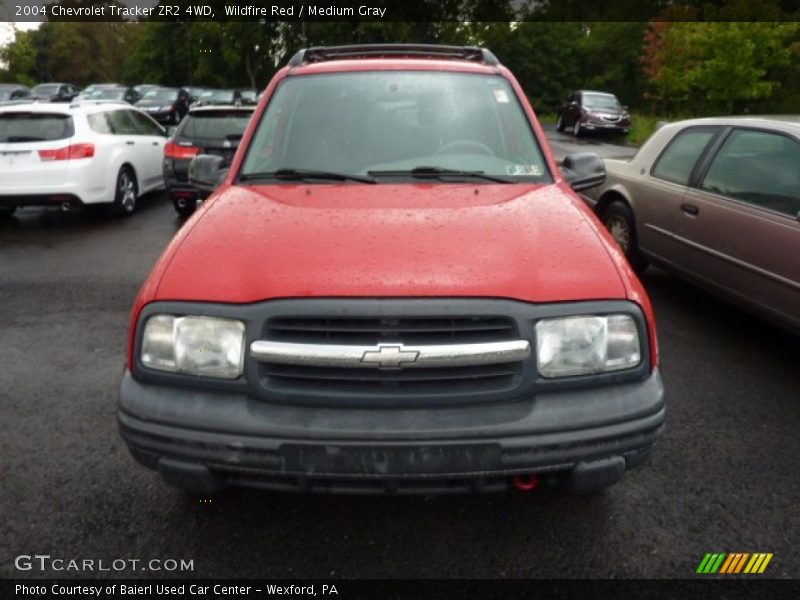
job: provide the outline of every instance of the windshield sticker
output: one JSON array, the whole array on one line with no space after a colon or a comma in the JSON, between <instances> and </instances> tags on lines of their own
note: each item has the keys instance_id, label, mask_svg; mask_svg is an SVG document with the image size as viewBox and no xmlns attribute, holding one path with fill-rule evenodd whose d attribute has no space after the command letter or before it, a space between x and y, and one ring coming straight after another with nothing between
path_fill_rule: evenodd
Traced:
<instances>
[{"instance_id":1,"label":"windshield sticker","mask_svg":"<svg viewBox=\"0 0 800 600\"><path fill-rule=\"evenodd\" d=\"M495 98L498 103L508 103L509 99L507 94L505 90L498 89L493 90Z\"/></svg>"},{"instance_id":2,"label":"windshield sticker","mask_svg":"<svg viewBox=\"0 0 800 600\"><path fill-rule=\"evenodd\" d=\"M529 164L514 164L505 166L506 174L514 176L540 176L544 173L542 169L539 165Z\"/></svg>"}]
</instances>

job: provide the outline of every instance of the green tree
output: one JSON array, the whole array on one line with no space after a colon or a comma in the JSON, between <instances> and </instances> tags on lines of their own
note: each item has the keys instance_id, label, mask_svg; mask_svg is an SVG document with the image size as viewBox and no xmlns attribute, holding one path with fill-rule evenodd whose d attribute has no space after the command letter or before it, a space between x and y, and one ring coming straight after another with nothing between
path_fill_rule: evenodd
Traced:
<instances>
[{"instance_id":1,"label":"green tree","mask_svg":"<svg viewBox=\"0 0 800 600\"><path fill-rule=\"evenodd\" d=\"M28 85L33 85L37 82L36 73L36 49L34 43L35 31L24 31L16 30L14 40L0 50L0 61L7 64L7 73L4 78L9 81L13 81Z\"/></svg>"},{"instance_id":2,"label":"green tree","mask_svg":"<svg viewBox=\"0 0 800 600\"><path fill-rule=\"evenodd\" d=\"M646 37L643 61L653 92L652 98L674 112L739 112L749 109L758 101L768 100L781 84L774 74L791 64L791 59L798 49L791 41L798 33L798 22L771 23L759 22L657 22L652 24Z\"/></svg>"}]
</instances>

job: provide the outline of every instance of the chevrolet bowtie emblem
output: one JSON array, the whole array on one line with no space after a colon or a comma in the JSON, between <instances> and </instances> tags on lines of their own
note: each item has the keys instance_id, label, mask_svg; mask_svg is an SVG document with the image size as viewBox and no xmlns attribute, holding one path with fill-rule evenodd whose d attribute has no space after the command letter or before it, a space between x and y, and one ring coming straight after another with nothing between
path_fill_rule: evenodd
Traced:
<instances>
[{"instance_id":1,"label":"chevrolet bowtie emblem","mask_svg":"<svg viewBox=\"0 0 800 600\"><path fill-rule=\"evenodd\" d=\"M403 350L403 346L397 345L379 345L378 350L371 350L364 352L361 361L363 363L372 364L381 368L392 368L397 369L402 368L403 364L407 364L415 362L419 355L418 351Z\"/></svg>"}]
</instances>

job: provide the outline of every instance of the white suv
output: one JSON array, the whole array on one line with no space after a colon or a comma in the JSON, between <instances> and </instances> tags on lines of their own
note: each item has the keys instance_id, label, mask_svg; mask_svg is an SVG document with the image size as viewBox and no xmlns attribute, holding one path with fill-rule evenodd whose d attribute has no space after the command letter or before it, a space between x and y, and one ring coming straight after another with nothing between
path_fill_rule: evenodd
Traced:
<instances>
[{"instance_id":1,"label":"white suv","mask_svg":"<svg viewBox=\"0 0 800 600\"><path fill-rule=\"evenodd\" d=\"M167 136L166 130L143 112L127 104L102 102L85 102L72 104L32 103L0 107L0 215L10 215L20 206L60 206L64 211L76 206L102 204L110 205L119 215L130 215L135 211L138 195L164 187L162 169L163 149Z\"/></svg>"}]
</instances>

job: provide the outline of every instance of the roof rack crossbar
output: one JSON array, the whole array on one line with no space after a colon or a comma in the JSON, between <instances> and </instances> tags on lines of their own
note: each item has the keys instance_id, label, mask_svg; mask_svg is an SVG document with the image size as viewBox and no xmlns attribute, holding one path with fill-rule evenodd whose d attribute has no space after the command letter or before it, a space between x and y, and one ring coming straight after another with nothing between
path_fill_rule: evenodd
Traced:
<instances>
[{"instance_id":1,"label":"roof rack crossbar","mask_svg":"<svg viewBox=\"0 0 800 600\"><path fill-rule=\"evenodd\" d=\"M300 50L292 56L288 64L293 67L307 63L322 62L330 60L356 58L404 57L451 58L479 62L495 66L499 64L497 57L487 49L478 47L417 44L366 44L364 45L349 45L322 47L313 47Z\"/></svg>"}]
</instances>

